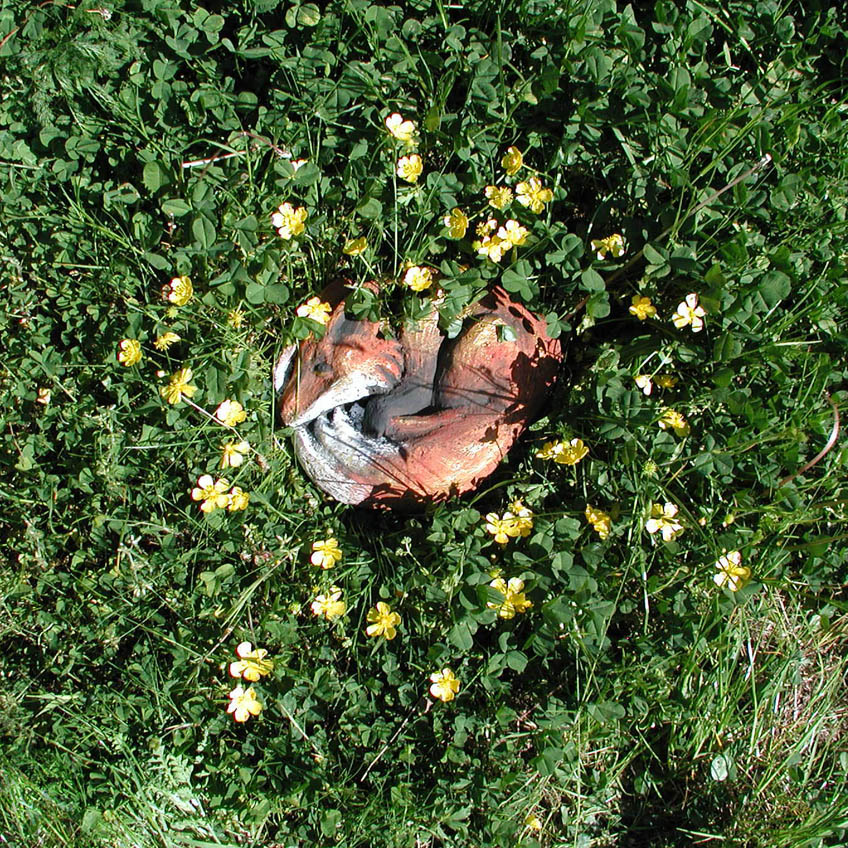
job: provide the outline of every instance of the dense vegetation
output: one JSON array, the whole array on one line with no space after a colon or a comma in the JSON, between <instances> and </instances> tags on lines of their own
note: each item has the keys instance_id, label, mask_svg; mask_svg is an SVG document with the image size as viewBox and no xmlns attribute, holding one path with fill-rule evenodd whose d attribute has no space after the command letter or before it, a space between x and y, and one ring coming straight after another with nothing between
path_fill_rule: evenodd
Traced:
<instances>
[{"instance_id":1,"label":"dense vegetation","mask_svg":"<svg viewBox=\"0 0 848 848\"><path fill-rule=\"evenodd\" d=\"M572 0L377 3L240 0L207 9L185 0L126 0L108 4L6 1L0 12L0 245L3 257L0 378L0 534L0 843L31 846L363 846L844 845L848 828L846 702L848 453L838 427L846 405L848 15L822 3ZM269 371L282 346L322 327L295 311L336 275L387 281L381 298L360 290L350 308L395 322L426 298L401 285L408 263L438 270L444 328L455 333L468 300L495 281L543 316L567 351L560 382L542 418L481 491L413 517L360 511L328 501L299 470L277 418ZM475 227L491 216L527 229L527 238L497 257L475 247ZM255 671L259 715L227 713L234 661ZM523 184L540 202L494 209L483 192ZM303 232L281 237L270 217L284 203L306 210ZM379 601L401 616L394 639L365 633ZM530 513L503 543L492 534L517 498ZM311 565L313 543L336 539L342 556L330 570ZM397 175L398 158L418 154L424 169L414 183ZM392 113L416 124L410 145L386 130ZM245 442L242 464L221 471L222 445ZM215 412L236 400L247 414L227 429ZM462 239L442 220L458 207L471 221ZM430 690L432 674L450 667L460 687ZM217 505L199 480L228 478ZM502 161L512 146L523 154L520 171ZM235 656L244 641L268 655Z\"/></svg>"}]
</instances>

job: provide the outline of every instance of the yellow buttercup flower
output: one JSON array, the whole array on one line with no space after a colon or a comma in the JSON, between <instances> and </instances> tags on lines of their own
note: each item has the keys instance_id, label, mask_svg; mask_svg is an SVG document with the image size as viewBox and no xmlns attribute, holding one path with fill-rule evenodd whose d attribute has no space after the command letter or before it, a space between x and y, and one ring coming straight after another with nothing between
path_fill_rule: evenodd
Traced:
<instances>
[{"instance_id":1,"label":"yellow buttercup flower","mask_svg":"<svg viewBox=\"0 0 848 848\"><path fill-rule=\"evenodd\" d=\"M365 252L368 246L367 237L361 237L359 238L346 241L342 250L344 254L351 256L357 256Z\"/></svg>"},{"instance_id":2,"label":"yellow buttercup flower","mask_svg":"<svg viewBox=\"0 0 848 848\"><path fill-rule=\"evenodd\" d=\"M171 279L169 284L163 287L162 292L164 298L176 306L184 306L193 298L193 287L191 279L187 275L183 275Z\"/></svg>"},{"instance_id":3,"label":"yellow buttercup flower","mask_svg":"<svg viewBox=\"0 0 848 848\"><path fill-rule=\"evenodd\" d=\"M254 650L250 642L245 641L238 645L235 652L240 659L229 664L229 674L234 677L241 677L251 682L256 682L273 671L275 663L270 659L266 659L268 653L266 649L258 648Z\"/></svg>"},{"instance_id":4,"label":"yellow buttercup flower","mask_svg":"<svg viewBox=\"0 0 848 848\"><path fill-rule=\"evenodd\" d=\"M525 827L533 831L541 831L543 828L542 822L537 815L530 813L525 817L524 822Z\"/></svg>"},{"instance_id":5,"label":"yellow buttercup flower","mask_svg":"<svg viewBox=\"0 0 848 848\"><path fill-rule=\"evenodd\" d=\"M510 146L500 162L507 175L514 176L523 165L523 156L520 150L514 146Z\"/></svg>"},{"instance_id":6,"label":"yellow buttercup flower","mask_svg":"<svg viewBox=\"0 0 848 848\"><path fill-rule=\"evenodd\" d=\"M720 587L726 587L734 593L744 587L751 578L751 569L742 565L742 559L740 551L731 551L719 558L715 565L718 571L713 577L714 582Z\"/></svg>"},{"instance_id":7,"label":"yellow buttercup flower","mask_svg":"<svg viewBox=\"0 0 848 848\"><path fill-rule=\"evenodd\" d=\"M689 435L690 431L690 426L684 416L680 413L672 409L666 409L662 415L658 422L660 428L664 430L671 428L678 437L683 438Z\"/></svg>"},{"instance_id":8,"label":"yellow buttercup flower","mask_svg":"<svg viewBox=\"0 0 848 848\"><path fill-rule=\"evenodd\" d=\"M409 120L404 120L399 113L393 113L385 118L385 125L390 134L396 139L410 146L414 141L416 131L416 127L415 123Z\"/></svg>"},{"instance_id":9,"label":"yellow buttercup flower","mask_svg":"<svg viewBox=\"0 0 848 848\"><path fill-rule=\"evenodd\" d=\"M485 530L494 536L494 541L504 546L509 541L510 535L509 531L512 527L508 519L501 517L497 513L493 512L485 515L486 526Z\"/></svg>"},{"instance_id":10,"label":"yellow buttercup flower","mask_svg":"<svg viewBox=\"0 0 848 848\"><path fill-rule=\"evenodd\" d=\"M210 513L219 508L226 508L229 501L229 495L225 492L229 487L229 482L225 479L213 480L211 475L205 474L198 479L197 486L191 490L191 498L196 501L202 501L200 508L205 513Z\"/></svg>"},{"instance_id":11,"label":"yellow buttercup flower","mask_svg":"<svg viewBox=\"0 0 848 848\"><path fill-rule=\"evenodd\" d=\"M243 440L239 442L227 442L222 447L222 456L220 464L220 468L239 467L244 461L245 456L251 447L247 441Z\"/></svg>"},{"instance_id":12,"label":"yellow buttercup flower","mask_svg":"<svg viewBox=\"0 0 848 848\"><path fill-rule=\"evenodd\" d=\"M614 258L619 258L624 254L625 250L624 240L621 234L615 233L607 237L591 241L591 247L596 253L597 259L602 260L609 254Z\"/></svg>"},{"instance_id":13,"label":"yellow buttercup flower","mask_svg":"<svg viewBox=\"0 0 848 848\"><path fill-rule=\"evenodd\" d=\"M690 293L685 300L678 305L676 312L672 315L671 319L676 328L681 329L687 326L691 326L693 332L700 332L703 328L704 324L703 319L706 314L705 310L698 304L698 295L695 293Z\"/></svg>"},{"instance_id":14,"label":"yellow buttercup flower","mask_svg":"<svg viewBox=\"0 0 848 848\"><path fill-rule=\"evenodd\" d=\"M271 219L272 226L276 228L279 236L285 240L289 240L303 233L305 229L305 222L308 216L307 210L303 207L295 207L288 201L279 206L277 211L272 214Z\"/></svg>"},{"instance_id":15,"label":"yellow buttercup flower","mask_svg":"<svg viewBox=\"0 0 848 848\"><path fill-rule=\"evenodd\" d=\"M497 220L493 218L490 218L479 223L476 228L476 233L481 239L493 233L498 229L498 224Z\"/></svg>"},{"instance_id":16,"label":"yellow buttercup flower","mask_svg":"<svg viewBox=\"0 0 848 848\"><path fill-rule=\"evenodd\" d=\"M461 239L465 236L469 222L467 217L463 211L457 207L452 210L449 214L443 218L443 222L448 230L449 237L453 239Z\"/></svg>"},{"instance_id":17,"label":"yellow buttercup flower","mask_svg":"<svg viewBox=\"0 0 848 848\"><path fill-rule=\"evenodd\" d=\"M311 605L311 612L318 617L322 617L329 621L342 615L346 612L346 603L341 600L342 590L336 586L332 586L327 594L318 594Z\"/></svg>"},{"instance_id":18,"label":"yellow buttercup flower","mask_svg":"<svg viewBox=\"0 0 848 848\"><path fill-rule=\"evenodd\" d=\"M127 367L138 364L142 358L142 351L140 342L134 339L123 339L119 342L118 349L117 358L120 363Z\"/></svg>"},{"instance_id":19,"label":"yellow buttercup flower","mask_svg":"<svg viewBox=\"0 0 848 848\"><path fill-rule=\"evenodd\" d=\"M634 379L636 386L647 396L651 394L653 386L650 376L646 375L637 375Z\"/></svg>"},{"instance_id":20,"label":"yellow buttercup flower","mask_svg":"<svg viewBox=\"0 0 848 848\"><path fill-rule=\"evenodd\" d=\"M530 177L528 181L524 182L518 183L516 187L516 195L518 202L527 207L536 214L540 214L544 210L544 205L553 200L553 194L551 190L543 187L540 181L537 177Z\"/></svg>"},{"instance_id":21,"label":"yellow buttercup flower","mask_svg":"<svg viewBox=\"0 0 848 848\"><path fill-rule=\"evenodd\" d=\"M536 454L537 458L544 459L551 459L558 464L569 465L575 465L588 454L588 449L580 438L574 438L567 444L558 440L556 441L546 442Z\"/></svg>"},{"instance_id":22,"label":"yellow buttercup flower","mask_svg":"<svg viewBox=\"0 0 848 848\"><path fill-rule=\"evenodd\" d=\"M665 504L653 503L651 507L650 517L646 522L645 527L648 533L653 535L659 532L665 542L670 542L682 533L684 529L681 523L677 520L678 508L675 504L667 502Z\"/></svg>"},{"instance_id":23,"label":"yellow buttercup flower","mask_svg":"<svg viewBox=\"0 0 848 848\"><path fill-rule=\"evenodd\" d=\"M504 515L504 519L508 522L508 534L511 536L519 536L524 537L528 536L533 527L533 514L531 510L523 504L519 498L510 503L508 510Z\"/></svg>"},{"instance_id":24,"label":"yellow buttercup flower","mask_svg":"<svg viewBox=\"0 0 848 848\"><path fill-rule=\"evenodd\" d=\"M607 539L611 531L611 519L610 515L603 511L594 507L587 505L585 509L585 517L602 540Z\"/></svg>"},{"instance_id":25,"label":"yellow buttercup flower","mask_svg":"<svg viewBox=\"0 0 848 848\"><path fill-rule=\"evenodd\" d=\"M661 388L666 389L675 387L679 379L671 375L656 375L655 380L656 384Z\"/></svg>"},{"instance_id":26,"label":"yellow buttercup flower","mask_svg":"<svg viewBox=\"0 0 848 848\"><path fill-rule=\"evenodd\" d=\"M249 503L249 494L245 492L238 486L234 486L227 496L227 502L226 506L227 510L231 512L245 510Z\"/></svg>"},{"instance_id":27,"label":"yellow buttercup flower","mask_svg":"<svg viewBox=\"0 0 848 848\"><path fill-rule=\"evenodd\" d=\"M429 689L430 694L435 698L444 702L448 702L454 699L460 688L460 681L448 666L440 671L432 673L429 678L431 682Z\"/></svg>"},{"instance_id":28,"label":"yellow buttercup flower","mask_svg":"<svg viewBox=\"0 0 848 848\"><path fill-rule=\"evenodd\" d=\"M329 303L321 301L319 297L315 296L304 303L297 307L296 313L298 317L311 319L325 327L329 322L332 309Z\"/></svg>"},{"instance_id":29,"label":"yellow buttercup flower","mask_svg":"<svg viewBox=\"0 0 848 848\"><path fill-rule=\"evenodd\" d=\"M426 267L414 265L406 270L403 280L404 285L415 291L422 291L430 287L433 282L433 277L432 270Z\"/></svg>"},{"instance_id":30,"label":"yellow buttercup flower","mask_svg":"<svg viewBox=\"0 0 848 848\"><path fill-rule=\"evenodd\" d=\"M498 616L505 619L511 619L517 614L523 613L532 606L532 602L524 595L524 581L518 578L510 578L508 582L502 577L497 577L489 583L489 587L501 593L504 597L501 602L487 602L487 608L498 609Z\"/></svg>"},{"instance_id":31,"label":"yellow buttercup flower","mask_svg":"<svg viewBox=\"0 0 848 848\"><path fill-rule=\"evenodd\" d=\"M366 635L373 637L383 636L388 640L394 639L396 635L396 627L401 621L401 616L397 613L392 611L387 603L379 601L375 607L368 611L366 619L369 624L365 631Z\"/></svg>"},{"instance_id":32,"label":"yellow buttercup flower","mask_svg":"<svg viewBox=\"0 0 848 848\"><path fill-rule=\"evenodd\" d=\"M244 312L237 308L229 311L227 317L227 324L235 329L240 329L243 323L245 317Z\"/></svg>"},{"instance_id":33,"label":"yellow buttercup flower","mask_svg":"<svg viewBox=\"0 0 848 848\"><path fill-rule=\"evenodd\" d=\"M628 311L635 316L641 321L643 321L650 317L655 317L657 313L656 308L649 297L644 297L637 295L632 295L631 304Z\"/></svg>"},{"instance_id":34,"label":"yellow buttercup flower","mask_svg":"<svg viewBox=\"0 0 848 848\"><path fill-rule=\"evenodd\" d=\"M181 340L181 338L176 332L169 331L157 337L153 344L156 349L161 351L165 351L173 344Z\"/></svg>"},{"instance_id":35,"label":"yellow buttercup flower","mask_svg":"<svg viewBox=\"0 0 848 848\"><path fill-rule=\"evenodd\" d=\"M497 235L486 235L479 241L472 242L472 247L480 254L487 257L494 262L499 263L505 253L509 251L513 246L511 242L502 238Z\"/></svg>"},{"instance_id":36,"label":"yellow buttercup flower","mask_svg":"<svg viewBox=\"0 0 848 848\"><path fill-rule=\"evenodd\" d=\"M191 384L193 373L190 368L183 368L176 372L171 376L167 385L160 388L160 393L165 400L171 404L175 404L180 403L183 397L192 398L198 388Z\"/></svg>"},{"instance_id":37,"label":"yellow buttercup flower","mask_svg":"<svg viewBox=\"0 0 848 848\"><path fill-rule=\"evenodd\" d=\"M502 210L508 206L513 201L513 191L508 187L498 187L494 185L490 185L485 187L485 195L489 201L489 205L498 210Z\"/></svg>"},{"instance_id":38,"label":"yellow buttercup flower","mask_svg":"<svg viewBox=\"0 0 848 848\"><path fill-rule=\"evenodd\" d=\"M529 231L513 219L509 219L497 230L497 238L513 247L519 246L525 244Z\"/></svg>"},{"instance_id":39,"label":"yellow buttercup flower","mask_svg":"<svg viewBox=\"0 0 848 848\"><path fill-rule=\"evenodd\" d=\"M420 155L416 154L402 157L397 164L396 172L399 177L408 182L413 184L417 182L423 171L423 161Z\"/></svg>"},{"instance_id":40,"label":"yellow buttercup flower","mask_svg":"<svg viewBox=\"0 0 848 848\"><path fill-rule=\"evenodd\" d=\"M215 417L222 425L232 428L243 422L247 416L246 412L238 401L227 399L220 404L216 410Z\"/></svg>"},{"instance_id":41,"label":"yellow buttercup flower","mask_svg":"<svg viewBox=\"0 0 848 848\"><path fill-rule=\"evenodd\" d=\"M229 693L230 703L227 709L227 713L233 713L235 721L240 722L244 722L248 720L251 715L256 716L260 714L264 706L257 700L255 690L250 686L246 691L243 687L238 686Z\"/></svg>"},{"instance_id":42,"label":"yellow buttercup flower","mask_svg":"<svg viewBox=\"0 0 848 848\"><path fill-rule=\"evenodd\" d=\"M309 561L314 565L326 570L331 568L342 559L342 552L335 538L330 538L317 541L312 544L312 553Z\"/></svg>"}]
</instances>

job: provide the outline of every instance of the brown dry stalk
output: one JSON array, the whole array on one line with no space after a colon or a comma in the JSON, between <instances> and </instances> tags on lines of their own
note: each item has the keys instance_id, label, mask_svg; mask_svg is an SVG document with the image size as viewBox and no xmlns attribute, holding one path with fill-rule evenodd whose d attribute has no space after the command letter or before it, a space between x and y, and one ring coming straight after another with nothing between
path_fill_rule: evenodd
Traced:
<instances>
[{"instance_id":1,"label":"brown dry stalk","mask_svg":"<svg viewBox=\"0 0 848 848\"><path fill-rule=\"evenodd\" d=\"M840 417L838 407L831 397L829 393L825 391L825 397L832 407L834 412L834 421L831 433L823 449L811 460L794 473L786 477L779 482L778 488L782 488L794 479L812 468L826 456L834 446L838 439L840 428Z\"/></svg>"}]
</instances>

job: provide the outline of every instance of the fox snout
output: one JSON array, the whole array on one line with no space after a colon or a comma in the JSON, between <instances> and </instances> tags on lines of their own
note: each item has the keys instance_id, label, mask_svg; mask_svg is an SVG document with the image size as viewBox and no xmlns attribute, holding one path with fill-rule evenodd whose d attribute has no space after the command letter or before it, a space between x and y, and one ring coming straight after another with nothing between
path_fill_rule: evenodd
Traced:
<instances>
[{"instance_id":1,"label":"fox snout","mask_svg":"<svg viewBox=\"0 0 848 848\"><path fill-rule=\"evenodd\" d=\"M344 303L335 306L323 337L318 340L312 339L302 343L298 350L282 395L281 412L283 421L287 426L300 427L335 407L361 400L372 395L389 392L399 383L403 375L403 352L398 340L379 338L380 324L348 319L344 313Z\"/></svg>"}]
</instances>

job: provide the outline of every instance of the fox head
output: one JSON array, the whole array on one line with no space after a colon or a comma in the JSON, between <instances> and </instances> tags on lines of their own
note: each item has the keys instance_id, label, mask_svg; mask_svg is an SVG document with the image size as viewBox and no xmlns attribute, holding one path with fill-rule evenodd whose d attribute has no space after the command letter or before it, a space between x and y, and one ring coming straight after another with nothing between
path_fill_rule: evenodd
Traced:
<instances>
[{"instance_id":1,"label":"fox head","mask_svg":"<svg viewBox=\"0 0 848 848\"><path fill-rule=\"evenodd\" d=\"M283 422L289 426L300 427L335 407L389 391L400 381L403 373L403 353L399 341L380 337L381 324L350 319L345 316L343 298L346 292L342 286L334 285L323 291L320 297L334 307L322 338L312 338L285 350L275 369L275 386L283 389L281 408Z\"/></svg>"}]
</instances>

